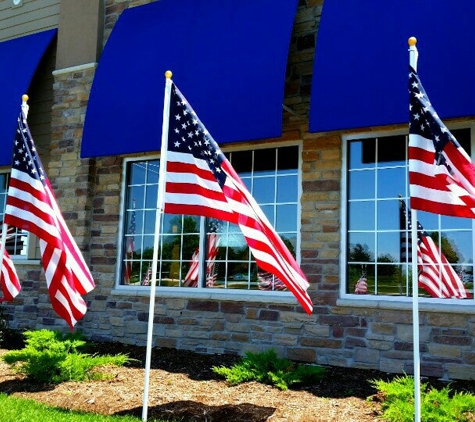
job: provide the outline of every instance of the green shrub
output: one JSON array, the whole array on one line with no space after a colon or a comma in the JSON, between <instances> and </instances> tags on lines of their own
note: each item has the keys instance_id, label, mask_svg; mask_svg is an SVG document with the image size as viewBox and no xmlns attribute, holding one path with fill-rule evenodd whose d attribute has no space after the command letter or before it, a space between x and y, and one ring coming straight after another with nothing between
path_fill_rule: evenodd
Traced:
<instances>
[{"instance_id":1,"label":"green shrub","mask_svg":"<svg viewBox=\"0 0 475 422\"><path fill-rule=\"evenodd\" d=\"M211 368L216 373L224 377L230 384L235 385L245 382L251 381L255 381L266 384L273 385L282 390L287 390L291 384L297 384L308 385L317 381L323 377L324 369L321 367L310 365L298 365L287 359L278 358L274 350L272 349L262 353L247 352L244 358L230 368L222 366Z\"/></svg>"},{"instance_id":2,"label":"green shrub","mask_svg":"<svg viewBox=\"0 0 475 422\"><path fill-rule=\"evenodd\" d=\"M103 356L93 356L79 352L88 345L80 333L76 333L63 335L60 331L38 330L36 331L26 331L24 335L26 339L24 348L20 350L14 350L6 353L2 359L20 373L24 374L34 381L58 383L69 380L80 381L87 379L95 379L106 378L107 374L95 369L109 365L121 366L130 360L128 356L120 354L113 356L109 355Z\"/></svg>"},{"instance_id":3,"label":"green shrub","mask_svg":"<svg viewBox=\"0 0 475 422\"><path fill-rule=\"evenodd\" d=\"M431 387L426 383L421 383L421 401L420 405L421 421L451 422L472 420L475 415L475 397L466 393L453 393L447 386L440 390ZM396 378L390 382L380 380L372 381L373 386L383 394L384 398L382 404L383 413L382 417L389 422L395 421L400 422L409 422L413 421L414 415L414 378L407 376ZM471 419L467 419L470 415Z\"/></svg>"}]
</instances>

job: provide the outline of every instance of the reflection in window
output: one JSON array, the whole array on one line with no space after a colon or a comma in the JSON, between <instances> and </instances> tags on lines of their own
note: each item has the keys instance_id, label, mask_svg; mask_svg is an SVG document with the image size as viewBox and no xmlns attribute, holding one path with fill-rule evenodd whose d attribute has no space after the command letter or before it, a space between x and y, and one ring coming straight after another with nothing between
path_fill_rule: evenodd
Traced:
<instances>
[{"instance_id":1,"label":"reflection in window","mask_svg":"<svg viewBox=\"0 0 475 422\"><path fill-rule=\"evenodd\" d=\"M28 259L28 251L29 233L23 230L18 229L14 227L8 227L7 236L5 246L6 250L11 257L15 259ZM8 191L9 173L0 173L0 231L1 231L3 222L5 206L6 206L6 200Z\"/></svg>"},{"instance_id":2,"label":"reflection in window","mask_svg":"<svg viewBox=\"0 0 475 422\"><path fill-rule=\"evenodd\" d=\"M158 252L157 285L163 287L222 289L235 289L271 291L287 290L281 282L270 274L263 272L257 267L239 227L223 221L192 216L164 214L162 218ZM298 243L299 203L299 146L284 147L232 152L225 154L231 163L293 255L297 256ZM159 160L127 161L123 227L121 284L138 286L150 284L151 278L159 167Z\"/></svg>"},{"instance_id":3,"label":"reflection in window","mask_svg":"<svg viewBox=\"0 0 475 422\"><path fill-rule=\"evenodd\" d=\"M399 196L409 205L409 187L407 154L407 136L403 135L349 140L347 151L347 272L346 293L354 293L359 279L365 279L364 295L412 296L411 254L407 240L410 236L401 213L399 205ZM418 219L425 229L437 244L468 290L473 294L473 275L474 239L471 219L450 217L419 211ZM470 156L471 153L469 129L451 131ZM419 296L429 296L425 290L419 289Z\"/></svg>"}]
</instances>

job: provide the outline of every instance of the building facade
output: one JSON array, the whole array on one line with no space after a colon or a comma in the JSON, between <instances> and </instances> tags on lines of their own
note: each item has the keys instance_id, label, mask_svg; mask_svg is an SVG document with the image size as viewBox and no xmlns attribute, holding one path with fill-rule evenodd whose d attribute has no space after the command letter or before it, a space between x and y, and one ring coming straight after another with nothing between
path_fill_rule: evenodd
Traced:
<instances>
[{"instance_id":1,"label":"building facade","mask_svg":"<svg viewBox=\"0 0 475 422\"><path fill-rule=\"evenodd\" d=\"M245 354L274 348L281 356L298 361L327 365L376 369L396 373L413 373L413 320L409 261L401 256L401 236L406 230L400 227L399 194L408 199L407 164L407 122L311 132L309 120L313 87L320 82L314 78L315 57L320 43L320 19L325 18L325 0L299 0L296 4L286 56L281 136L242 139L220 145L299 262L310 284L308 291L314 304L313 314L307 315L290 292L280 289L275 278L267 287L236 229L195 217L165 216L160 249L160 278L157 282L153 340L153 346L207 353ZM84 135L96 83L123 13L138 13L156 2L144 0L1 0L0 41L4 43L47 30L58 29L35 70L28 92L30 109L29 125L64 216L95 278L96 288L85 297L89 310L75 328L91 340L146 345L150 294L150 263L154 237L154 203L158 191L159 145L142 152L84 156ZM421 361L421 375L450 379L470 379L475 377L474 313L473 300L432 299L421 290L419 318ZM36 241L30 236L27 250L14 260L23 288L14 301L5 304L11 327L19 330L43 328L69 330L51 307ZM438 234L443 249L469 290L473 292L473 230L471 221L420 216L424 228ZM205 276L211 260L203 261L201 278L188 277L192 256L199 246L205 249L213 232L221 235L210 281ZM471 151L473 119L456 117L449 121L458 139ZM364 276L367 281L366 294L355 294L355 284ZM106 100L121 103L121 85ZM9 164L0 168L4 176L3 199L8 181ZM104 127L127 125L119 119L103 121ZM124 105L131 114L136 114L135 103ZM113 144L116 139L102 139L104 145ZM161 91L151 94L160 103ZM89 133L96 131L96 124L86 128Z\"/></svg>"}]
</instances>

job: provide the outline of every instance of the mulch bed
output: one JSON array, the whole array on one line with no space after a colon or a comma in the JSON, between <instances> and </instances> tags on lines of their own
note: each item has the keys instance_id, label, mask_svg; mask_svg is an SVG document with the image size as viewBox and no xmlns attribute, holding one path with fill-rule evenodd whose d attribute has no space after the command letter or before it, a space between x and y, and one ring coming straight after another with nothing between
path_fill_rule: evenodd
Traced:
<instances>
[{"instance_id":1,"label":"mulch bed","mask_svg":"<svg viewBox=\"0 0 475 422\"><path fill-rule=\"evenodd\" d=\"M229 366L238 361L240 357L229 355L205 355L192 352L155 348L152 352L149 390L148 419L159 417L166 420L221 422L262 422L266 421L281 422L302 422L333 421L358 422L379 421L380 404L377 392L370 382L376 379L390 379L395 376L377 371L332 367L327 367L325 377L315 385L283 391L268 385L252 382L231 386L211 370L213 366ZM68 382L57 385L33 383L12 371L8 365L0 361L0 392L31 399L62 408L105 414L130 415L141 417L143 406L145 347L130 346L119 343L96 343L89 353L111 354L124 353L134 359L123 368L107 368L114 377L105 381L80 382ZM456 391L475 392L474 382L458 382L450 385ZM434 387L442 387L443 383L433 380ZM6 353L5 349L0 349L0 354Z\"/></svg>"}]
</instances>

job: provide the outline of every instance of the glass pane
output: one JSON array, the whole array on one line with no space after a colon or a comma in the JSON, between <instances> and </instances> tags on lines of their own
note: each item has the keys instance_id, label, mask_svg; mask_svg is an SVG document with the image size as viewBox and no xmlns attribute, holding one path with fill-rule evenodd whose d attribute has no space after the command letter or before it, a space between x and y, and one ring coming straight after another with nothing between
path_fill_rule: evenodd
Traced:
<instances>
[{"instance_id":1,"label":"glass pane","mask_svg":"<svg viewBox=\"0 0 475 422\"><path fill-rule=\"evenodd\" d=\"M152 261L153 257L154 235L149 235L147 236L143 236L142 242L143 254L143 259L146 259Z\"/></svg>"},{"instance_id":2,"label":"glass pane","mask_svg":"<svg viewBox=\"0 0 475 422\"><path fill-rule=\"evenodd\" d=\"M247 289L249 284L251 280L250 268L248 263L230 262L228 264L228 288L239 289Z\"/></svg>"},{"instance_id":3,"label":"glass pane","mask_svg":"<svg viewBox=\"0 0 475 422\"><path fill-rule=\"evenodd\" d=\"M144 186L134 186L129 189L127 208L143 208L144 206Z\"/></svg>"},{"instance_id":4,"label":"glass pane","mask_svg":"<svg viewBox=\"0 0 475 422\"><path fill-rule=\"evenodd\" d=\"M442 251L446 258L451 263L466 263L473 262L473 241L472 232L468 231L459 231L455 232L442 232Z\"/></svg>"},{"instance_id":5,"label":"glass pane","mask_svg":"<svg viewBox=\"0 0 475 422\"><path fill-rule=\"evenodd\" d=\"M373 168L375 165L376 143L375 139L367 139L365 140L350 141L348 146L349 164L349 169ZM363 152L363 147L365 151L365 155Z\"/></svg>"},{"instance_id":6,"label":"glass pane","mask_svg":"<svg viewBox=\"0 0 475 422\"><path fill-rule=\"evenodd\" d=\"M400 195L404 196L407 188L406 173L406 168L392 168L390 169L378 169L377 173L378 193L378 198L396 198Z\"/></svg>"},{"instance_id":7,"label":"glass pane","mask_svg":"<svg viewBox=\"0 0 475 422\"><path fill-rule=\"evenodd\" d=\"M265 205L261 206L261 208L262 211L266 216L272 225L275 226L274 215L275 209L274 205Z\"/></svg>"},{"instance_id":8,"label":"glass pane","mask_svg":"<svg viewBox=\"0 0 475 422\"><path fill-rule=\"evenodd\" d=\"M138 161L140 162L135 162L129 163L129 185L141 185L145 183L145 171L146 167L145 162L144 162Z\"/></svg>"},{"instance_id":9,"label":"glass pane","mask_svg":"<svg viewBox=\"0 0 475 422\"><path fill-rule=\"evenodd\" d=\"M401 249L403 246L401 242L401 232L388 232L384 233L378 233L377 237L378 241L378 262L395 263L399 263L401 256Z\"/></svg>"},{"instance_id":10,"label":"glass pane","mask_svg":"<svg viewBox=\"0 0 475 422\"><path fill-rule=\"evenodd\" d=\"M252 192L252 186L253 182L252 178L248 177L244 177L240 176L241 178L241 180L246 187L249 192Z\"/></svg>"},{"instance_id":11,"label":"glass pane","mask_svg":"<svg viewBox=\"0 0 475 422\"><path fill-rule=\"evenodd\" d=\"M158 185L148 185L146 186L145 187L145 203L144 207L147 208L152 209L156 209L157 207Z\"/></svg>"},{"instance_id":12,"label":"glass pane","mask_svg":"<svg viewBox=\"0 0 475 422\"><path fill-rule=\"evenodd\" d=\"M407 281L405 275L402 270L400 265L397 265L389 263L378 263L376 268L377 274L377 295L407 295Z\"/></svg>"},{"instance_id":13,"label":"glass pane","mask_svg":"<svg viewBox=\"0 0 475 422\"><path fill-rule=\"evenodd\" d=\"M187 262L191 262L193 259L193 255L195 252L199 252L199 242L200 238L199 234L185 234L182 238L182 254L180 258Z\"/></svg>"},{"instance_id":14,"label":"glass pane","mask_svg":"<svg viewBox=\"0 0 475 422\"><path fill-rule=\"evenodd\" d=\"M353 171L348 174L348 192L350 200L355 199L371 199L375 198L375 170L370 170L368 171Z\"/></svg>"},{"instance_id":15,"label":"glass pane","mask_svg":"<svg viewBox=\"0 0 475 422\"><path fill-rule=\"evenodd\" d=\"M258 286L259 290L266 291L283 291L288 290L286 286L280 279L269 272L259 270L257 276Z\"/></svg>"},{"instance_id":16,"label":"glass pane","mask_svg":"<svg viewBox=\"0 0 475 422\"><path fill-rule=\"evenodd\" d=\"M298 197L299 193L298 186L298 175L288 176L277 177L277 203L288 202L298 202Z\"/></svg>"},{"instance_id":17,"label":"glass pane","mask_svg":"<svg viewBox=\"0 0 475 422\"><path fill-rule=\"evenodd\" d=\"M183 226L181 230L184 233L193 233L198 234L200 230L200 217L196 216L183 216L182 224Z\"/></svg>"},{"instance_id":18,"label":"glass pane","mask_svg":"<svg viewBox=\"0 0 475 422\"><path fill-rule=\"evenodd\" d=\"M276 212L276 221L275 228L277 232L287 232L296 230L297 222L297 204L291 205L278 205Z\"/></svg>"},{"instance_id":19,"label":"glass pane","mask_svg":"<svg viewBox=\"0 0 475 422\"><path fill-rule=\"evenodd\" d=\"M254 150L254 174L265 175L269 174L270 175L275 175L276 169L276 149L263 149L261 150Z\"/></svg>"},{"instance_id":20,"label":"glass pane","mask_svg":"<svg viewBox=\"0 0 475 422\"><path fill-rule=\"evenodd\" d=\"M7 174L3 173L0 173L0 191L1 193L6 192L7 188L7 183L8 179Z\"/></svg>"},{"instance_id":21,"label":"glass pane","mask_svg":"<svg viewBox=\"0 0 475 422\"><path fill-rule=\"evenodd\" d=\"M144 234L149 234L153 235L155 228L156 211L152 210L150 211L145 211L143 212L144 220L143 230Z\"/></svg>"},{"instance_id":22,"label":"glass pane","mask_svg":"<svg viewBox=\"0 0 475 422\"><path fill-rule=\"evenodd\" d=\"M440 216L441 223L441 228L444 229L470 229L472 228L473 220L468 218L453 217L445 216Z\"/></svg>"},{"instance_id":23,"label":"glass pane","mask_svg":"<svg viewBox=\"0 0 475 422\"><path fill-rule=\"evenodd\" d=\"M375 294L375 269L374 265L367 264L363 265L350 264L348 267L348 274L347 293L360 294Z\"/></svg>"},{"instance_id":24,"label":"glass pane","mask_svg":"<svg viewBox=\"0 0 475 422\"><path fill-rule=\"evenodd\" d=\"M289 147L282 147L277 149L278 159L277 167L279 174L286 173L292 173L297 171L299 158L298 153L298 146L291 146Z\"/></svg>"},{"instance_id":25,"label":"glass pane","mask_svg":"<svg viewBox=\"0 0 475 422\"><path fill-rule=\"evenodd\" d=\"M395 136L389 136L378 138L378 166L380 167L384 165L397 165L406 166L406 139L405 135L397 135Z\"/></svg>"},{"instance_id":26,"label":"glass pane","mask_svg":"<svg viewBox=\"0 0 475 422\"><path fill-rule=\"evenodd\" d=\"M159 163L158 159L153 161L149 161L148 163L147 170L147 184L158 184L159 176Z\"/></svg>"},{"instance_id":27,"label":"glass pane","mask_svg":"<svg viewBox=\"0 0 475 422\"><path fill-rule=\"evenodd\" d=\"M438 228L439 220L440 216L436 214L420 211L417 211L417 217L419 222L422 226L424 230L429 231L436 231L440 228Z\"/></svg>"},{"instance_id":28,"label":"glass pane","mask_svg":"<svg viewBox=\"0 0 475 422\"><path fill-rule=\"evenodd\" d=\"M280 234L280 236L282 240L287 247L289 251L293 256L295 258L296 258L297 238L295 234L291 234L283 233L285 234Z\"/></svg>"},{"instance_id":29,"label":"glass pane","mask_svg":"<svg viewBox=\"0 0 475 422\"><path fill-rule=\"evenodd\" d=\"M349 246L348 251L348 260L352 262L360 262L364 263L369 262L373 262L375 254L375 242L374 233L349 233L348 238L349 238L348 242Z\"/></svg>"},{"instance_id":30,"label":"glass pane","mask_svg":"<svg viewBox=\"0 0 475 422\"><path fill-rule=\"evenodd\" d=\"M246 176L250 174L252 170L252 151L237 151L230 154L230 161L235 171L239 174L241 178Z\"/></svg>"},{"instance_id":31,"label":"glass pane","mask_svg":"<svg viewBox=\"0 0 475 422\"><path fill-rule=\"evenodd\" d=\"M160 237L162 248L162 259L171 260L178 260L180 255L180 240L179 236L162 234Z\"/></svg>"},{"instance_id":32,"label":"glass pane","mask_svg":"<svg viewBox=\"0 0 475 422\"><path fill-rule=\"evenodd\" d=\"M254 178L253 185L253 191L252 193L254 198L259 204L270 203L274 203L275 199L275 177L260 177Z\"/></svg>"},{"instance_id":33,"label":"glass pane","mask_svg":"<svg viewBox=\"0 0 475 422\"><path fill-rule=\"evenodd\" d=\"M375 203L371 201L359 201L355 202L350 202L348 205L348 226L349 230L374 230L376 221L375 220Z\"/></svg>"},{"instance_id":34,"label":"glass pane","mask_svg":"<svg viewBox=\"0 0 475 422\"><path fill-rule=\"evenodd\" d=\"M450 131L457 140L459 143L469 156L471 156L471 138L470 129L466 128L464 129L460 129L450 130Z\"/></svg>"},{"instance_id":35,"label":"glass pane","mask_svg":"<svg viewBox=\"0 0 475 422\"><path fill-rule=\"evenodd\" d=\"M377 201L378 219L377 226L378 230L400 230L400 217L399 200L387 200L385 201Z\"/></svg>"}]
</instances>

